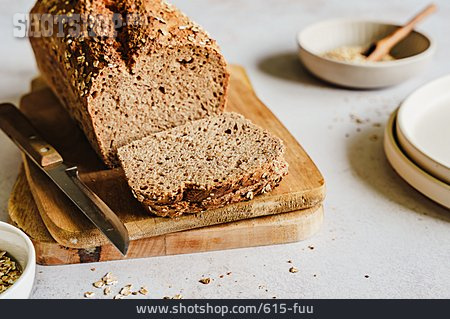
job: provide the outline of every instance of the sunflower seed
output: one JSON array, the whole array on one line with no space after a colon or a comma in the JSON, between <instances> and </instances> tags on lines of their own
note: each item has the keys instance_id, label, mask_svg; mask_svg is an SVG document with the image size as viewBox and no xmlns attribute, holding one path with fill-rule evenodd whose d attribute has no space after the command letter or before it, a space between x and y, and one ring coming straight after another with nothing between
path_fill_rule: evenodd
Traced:
<instances>
[{"instance_id":1,"label":"sunflower seed","mask_svg":"<svg viewBox=\"0 0 450 319\"><path fill-rule=\"evenodd\" d=\"M297 273L298 271L298 269L296 267L292 266L289 270L289 272L293 273Z\"/></svg>"},{"instance_id":2,"label":"sunflower seed","mask_svg":"<svg viewBox=\"0 0 450 319\"><path fill-rule=\"evenodd\" d=\"M208 278L203 278L199 280L200 283L205 284L205 285L210 283L211 282L211 278L207 277Z\"/></svg>"},{"instance_id":3,"label":"sunflower seed","mask_svg":"<svg viewBox=\"0 0 450 319\"><path fill-rule=\"evenodd\" d=\"M95 295L95 293L93 292L85 292L84 295L85 298L93 298Z\"/></svg>"},{"instance_id":4,"label":"sunflower seed","mask_svg":"<svg viewBox=\"0 0 450 319\"><path fill-rule=\"evenodd\" d=\"M11 257L4 251L0 251L0 294L10 288L21 275L22 271L19 264Z\"/></svg>"},{"instance_id":5,"label":"sunflower seed","mask_svg":"<svg viewBox=\"0 0 450 319\"><path fill-rule=\"evenodd\" d=\"M120 290L120 295L127 296L129 296L131 293L132 285L130 284L128 285L127 285Z\"/></svg>"},{"instance_id":6,"label":"sunflower seed","mask_svg":"<svg viewBox=\"0 0 450 319\"><path fill-rule=\"evenodd\" d=\"M111 292L111 288L110 287L106 287L103 292L105 296L106 295L109 295Z\"/></svg>"},{"instance_id":7,"label":"sunflower seed","mask_svg":"<svg viewBox=\"0 0 450 319\"><path fill-rule=\"evenodd\" d=\"M148 290L144 285L139 291L140 294L144 295L148 295L149 291Z\"/></svg>"}]
</instances>

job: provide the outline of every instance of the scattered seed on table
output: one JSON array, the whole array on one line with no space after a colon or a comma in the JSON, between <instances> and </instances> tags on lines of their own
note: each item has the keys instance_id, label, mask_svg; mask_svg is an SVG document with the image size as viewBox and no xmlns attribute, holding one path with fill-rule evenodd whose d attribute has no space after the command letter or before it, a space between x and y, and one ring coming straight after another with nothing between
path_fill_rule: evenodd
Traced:
<instances>
[{"instance_id":1,"label":"scattered seed on table","mask_svg":"<svg viewBox=\"0 0 450 319\"><path fill-rule=\"evenodd\" d=\"M95 295L95 293L93 292L88 291L90 292L85 292L84 295L85 298L93 298Z\"/></svg>"},{"instance_id":2,"label":"scattered seed on table","mask_svg":"<svg viewBox=\"0 0 450 319\"><path fill-rule=\"evenodd\" d=\"M109 287L104 288L104 292L103 290L104 295L109 295L111 292L111 288Z\"/></svg>"},{"instance_id":3,"label":"scattered seed on table","mask_svg":"<svg viewBox=\"0 0 450 319\"><path fill-rule=\"evenodd\" d=\"M140 294L144 295L148 295L149 292L147 288L143 286L139 291Z\"/></svg>"},{"instance_id":4,"label":"scattered seed on table","mask_svg":"<svg viewBox=\"0 0 450 319\"><path fill-rule=\"evenodd\" d=\"M298 271L298 269L297 268L293 266L293 268L292 266L289 270L289 272L293 273L297 273Z\"/></svg>"},{"instance_id":5,"label":"scattered seed on table","mask_svg":"<svg viewBox=\"0 0 450 319\"><path fill-rule=\"evenodd\" d=\"M125 286L120 290L120 295L127 296L129 296L131 293L132 286L133 285L129 284Z\"/></svg>"},{"instance_id":6,"label":"scattered seed on table","mask_svg":"<svg viewBox=\"0 0 450 319\"><path fill-rule=\"evenodd\" d=\"M207 277L205 278L203 278L199 280L199 282L205 285L209 284L211 282L211 278Z\"/></svg>"}]
</instances>

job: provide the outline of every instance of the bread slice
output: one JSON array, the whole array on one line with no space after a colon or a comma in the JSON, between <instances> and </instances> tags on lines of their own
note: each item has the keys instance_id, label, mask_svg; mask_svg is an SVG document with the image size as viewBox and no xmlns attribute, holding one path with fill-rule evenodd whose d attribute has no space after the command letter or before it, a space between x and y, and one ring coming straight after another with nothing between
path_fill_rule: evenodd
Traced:
<instances>
[{"instance_id":1,"label":"bread slice","mask_svg":"<svg viewBox=\"0 0 450 319\"><path fill-rule=\"evenodd\" d=\"M225 105L229 76L224 59L216 43L204 30L173 6L159 0L97 0L62 1L58 0L38 0L32 11L33 26L47 26L45 19L39 20L38 14L50 13L56 16L66 16L63 32L64 36L60 37L59 24L55 23L51 36L31 36L30 40L42 75L69 113L79 124L93 147L108 166L112 167L118 165L116 149L134 140L204 117L222 113ZM101 17L79 36L73 37L69 33L76 28L70 26L69 18L78 14L86 21L91 17ZM119 26L120 19L134 22ZM118 23L113 24L113 16Z\"/></svg>"},{"instance_id":2,"label":"bread slice","mask_svg":"<svg viewBox=\"0 0 450 319\"><path fill-rule=\"evenodd\" d=\"M226 113L196 121L162 132L152 135L119 148L118 155L130 187L135 197L156 215L174 217L187 213L197 213L212 208L221 207L225 205L251 199L257 195L268 192L275 188L288 172L288 165L284 158L284 146L281 140L255 125L237 113Z\"/></svg>"}]
</instances>

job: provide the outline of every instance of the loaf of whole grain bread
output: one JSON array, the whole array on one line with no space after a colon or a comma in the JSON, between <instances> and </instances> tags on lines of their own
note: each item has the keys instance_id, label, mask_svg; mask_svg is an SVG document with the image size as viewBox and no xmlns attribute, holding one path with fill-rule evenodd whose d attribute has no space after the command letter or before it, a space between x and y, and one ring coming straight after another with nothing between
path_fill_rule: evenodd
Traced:
<instances>
[{"instance_id":1,"label":"loaf of whole grain bread","mask_svg":"<svg viewBox=\"0 0 450 319\"><path fill-rule=\"evenodd\" d=\"M226 69L226 63L215 41L203 30L177 9L163 1L155 0L38 0L31 12L34 23L39 23L39 14L48 13L57 16L67 16L63 21L63 37L57 23L51 36L30 37L38 66L44 78L70 114L79 124L92 146L107 165L112 167L117 165L117 148L153 133L161 131L208 116L222 113L225 105L229 76ZM75 35L69 18L81 13L81 20L87 22L86 31ZM133 17L135 23L122 24L100 23L94 19L100 15L107 22L122 16L124 22Z\"/></svg>"},{"instance_id":2,"label":"loaf of whole grain bread","mask_svg":"<svg viewBox=\"0 0 450 319\"><path fill-rule=\"evenodd\" d=\"M236 113L224 113L219 115L192 122L163 132L157 133L119 148L118 155L129 184L135 197L156 215L175 217L187 213L197 213L212 208L222 207L227 204L253 199L254 196L268 192L274 189L288 172L288 165L284 158L284 146L281 140Z\"/></svg>"}]
</instances>

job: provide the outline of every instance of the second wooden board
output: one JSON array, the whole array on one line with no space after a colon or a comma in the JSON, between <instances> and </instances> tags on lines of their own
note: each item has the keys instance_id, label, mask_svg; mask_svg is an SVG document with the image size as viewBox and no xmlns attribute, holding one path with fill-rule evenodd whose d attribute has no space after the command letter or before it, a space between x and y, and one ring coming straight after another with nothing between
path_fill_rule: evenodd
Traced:
<instances>
[{"instance_id":1,"label":"second wooden board","mask_svg":"<svg viewBox=\"0 0 450 319\"><path fill-rule=\"evenodd\" d=\"M127 256L123 257L111 244L86 249L78 248L67 248L57 243L51 236L41 218L29 188L25 175L22 170L15 184L9 202L8 209L11 220L30 237L35 247L37 264L46 265L55 265L93 262L181 254L267 245L295 242L306 238L316 233L322 225L323 213L321 206L311 208L300 211L257 218L219 225L158 236L131 241Z\"/></svg>"},{"instance_id":2,"label":"second wooden board","mask_svg":"<svg viewBox=\"0 0 450 319\"><path fill-rule=\"evenodd\" d=\"M103 166L81 132L61 106L49 89L44 88L33 92L23 98L21 102L21 108L43 135L62 155L67 162L77 165L86 184L106 202L126 225L132 240L139 239L207 226L304 209L320 205L325 195L324 179L316 166L296 140L265 105L256 96L243 68L232 65L229 99L226 110L240 113L256 124L272 132L283 140L287 149L286 158L289 164L289 174L273 192L257 197L250 201L238 203L197 215L188 215L175 219L162 218L149 215L133 197L120 169L110 170ZM74 206L45 175L30 163L25 161L26 173L31 190L44 222L52 236L61 244L67 247L78 248L94 247L106 244L107 240Z\"/></svg>"}]
</instances>

